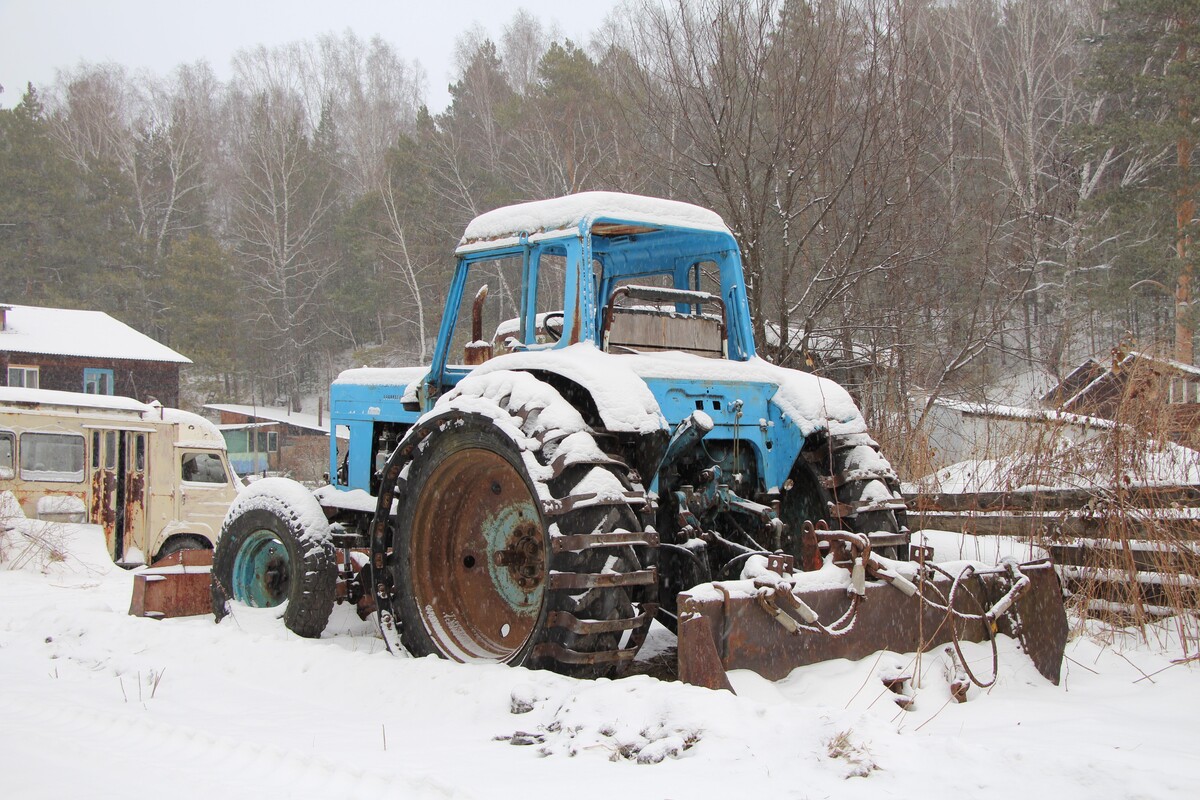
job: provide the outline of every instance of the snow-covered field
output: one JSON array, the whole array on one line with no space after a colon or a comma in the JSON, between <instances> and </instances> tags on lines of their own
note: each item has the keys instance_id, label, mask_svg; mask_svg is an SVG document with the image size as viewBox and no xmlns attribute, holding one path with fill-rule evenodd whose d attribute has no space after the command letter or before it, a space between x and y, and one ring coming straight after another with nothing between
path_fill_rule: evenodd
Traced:
<instances>
[{"instance_id":1,"label":"snow-covered field","mask_svg":"<svg viewBox=\"0 0 1200 800\"><path fill-rule=\"evenodd\" d=\"M210 616L160 621L127 616L133 577L108 561L98 528L22 522L0 542L0 795L5 798L246 797L267 792L276 797L521 798L536 796L646 798L1160 798L1196 796L1193 762L1200 750L1200 667L1171 664L1184 656L1166 627L1147 643L1134 635L1077 636L1069 643L1062 687L1043 680L1010 641L1002 643L1000 679L991 690L973 689L964 705L950 701L943 654L879 654L858 662L837 661L797 670L785 681L772 684L744 671L731 675L738 696L645 677L589 682L521 669L399 658L385 652L371 625L339 608L321 640L301 640L285 630L275 610L238 610L218 626ZM912 710L902 710L879 678L900 671L915 675ZM989 650L968 650L987 669Z\"/></svg>"}]
</instances>

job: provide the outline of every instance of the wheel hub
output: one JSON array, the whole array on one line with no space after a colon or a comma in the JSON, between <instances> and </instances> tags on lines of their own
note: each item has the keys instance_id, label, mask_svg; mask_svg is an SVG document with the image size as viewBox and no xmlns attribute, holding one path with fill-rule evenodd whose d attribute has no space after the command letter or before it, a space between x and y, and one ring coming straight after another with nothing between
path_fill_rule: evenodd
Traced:
<instances>
[{"instance_id":1,"label":"wheel hub","mask_svg":"<svg viewBox=\"0 0 1200 800\"><path fill-rule=\"evenodd\" d=\"M522 522L513 532L509 539L509 546L494 553L493 562L497 567L506 567L511 577L523 591L530 592L542 583L545 557L540 528L531 522Z\"/></svg>"},{"instance_id":2,"label":"wheel hub","mask_svg":"<svg viewBox=\"0 0 1200 800\"><path fill-rule=\"evenodd\" d=\"M232 591L233 599L255 608L276 607L286 600L290 584L290 559L287 549L271 530L259 530L248 537L245 544L237 554L232 573Z\"/></svg>"},{"instance_id":3,"label":"wheel hub","mask_svg":"<svg viewBox=\"0 0 1200 800\"><path fill-rule=\"evenodd\" d=\"M441 653L460 661L507 661L515 657L536 633L544 604L548 569L544 527L534 497L521 471L503 456L488 449L471 447L452 452L434 466L421 486L413 514L408 556L414 597L423 625Z\"/></svg>"}]
</instances>

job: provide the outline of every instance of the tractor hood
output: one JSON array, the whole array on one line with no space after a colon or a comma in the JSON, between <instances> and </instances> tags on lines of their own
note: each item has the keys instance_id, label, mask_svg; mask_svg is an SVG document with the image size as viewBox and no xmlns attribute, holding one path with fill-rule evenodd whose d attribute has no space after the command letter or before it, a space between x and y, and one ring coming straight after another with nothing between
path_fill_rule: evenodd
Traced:
<instances>
[{"instance_id":1,"label":"tractor hood","mask_svg":"<svg viewBox=\"0 0 1200 800\"><path fill-rule=\"evenodd\" d=\"M865 422L855 402L842 387L828 379L776 366L756 357L746 361L721 360L674 352L630 355L604 353L588 342L553 350L499 355L474 370L478 375L503 370L553 372L584 387L593 397L606 427L611 431L643 433L669 429L680 420L663 404L667 399L661 388L685 383L720 385L728 393L740 384L768 396L780 415L798 428L803 438L823 429L834 435L866 432ZM747 408L746 412L757 416L766 414L766 409Z\"/></svg>"}]
</instances>

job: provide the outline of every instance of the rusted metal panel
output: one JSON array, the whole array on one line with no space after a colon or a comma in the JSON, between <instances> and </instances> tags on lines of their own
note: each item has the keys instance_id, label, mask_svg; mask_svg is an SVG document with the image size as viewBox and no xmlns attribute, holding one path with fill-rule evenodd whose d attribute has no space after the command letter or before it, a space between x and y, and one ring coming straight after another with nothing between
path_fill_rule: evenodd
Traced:
<instances>
[{"instance_id":1,"label":"rusted metal panel","mask_svg":"<svg viewBox=\"0 0 1200 800\"><path fill-rule=\"evenodd\" d=\"M1065 608L1062 601L1062 588L1056 572L1047 561L1046 569L1024 569L1024 574L1031 579L1030 589L1017 598L1015 606L1017 628L1014 632L1019 636L1024 650L1042 675L1057 685L1059 681L1068 630Z\"/></svg>"},{"instance_id":2,"label":"rusted metal panel","mask_svg":"<svg viewBox=\"0 0 1200 800\"><path fill-rule=\"evenodd\" d=\"M115 502L116 477L112 471L102 468L93 470L91 479L92 495L89 517L91 522L103 528L107 545L110 555L118 560L123 554L114 552L115 543L117 512Z\"/></svg>"},{"instance_id":3,"label":"rusted metal panel","mask_svg":"<svg viewBox=\"0 0 1200 800\"><path fill-rule=\"evenodd\" d=\"M124 502L124 523L126 531L138 534L143 531L145 524L145 477L143 473L135 472L128 474Z\"/></svg>"},{"instance_id":4,"label":"rusted metal panel","mask_svg":"<svg viewBox=\"0 0 1200 800\"><path fill-rule=\"evenodd\" d=\"M207 614L213 610L210 589L212 557L212 551L204 549L191 549L176 552L159 560L150 568L135 575L134 589L129 614L135 616L158 618L166 618Z\"/></svg>"},{"instance_id":5,"label":"rusted metal panel","mask_svg":"<svg viewBox=\"0 0 1200 800\"><path fill-rule=\"evenodd\" d=\"M784 678L797 667L838 658L857 660L883 649L904 653L925 650L950 642L953 634L947 613L916 595L910 597L887 583L870 583L854 610L855 597L842 586L804 591L799 599L823 621L852 620L835 635L801 624L786 627L752 594L724 591L723 596L680 594L680 635L678 655L681 680L713 686L711 646L724 670L749 669L773 681ZM1016 601L1018 625L1014 628L1008 616L1001 620L1001 631L1020 634L1027 652L1041 673L1054 683L1058 681L1066 635L1066 622L1057 575L1048 567L1026 571L1032 584ZM996 576L981 577L959 592L973 596L968 613L979 614L1006 591ZM987 639L987 629L979 622L959 625L957 635L961 640L980 641ZM943 598L949 595L951 580L938 576L926 597Z\"/></svg>"},{"instance_id":6,"label":"rusted metal panel","mask_svg":"<svg viewBox=\"0 0 1200 800\"><path fill-rule=\"evenodd\" d=\"M712 628L713 617L694 612L685 617L681 617L678 628L679 678L682 682L714 689L734 691L725 672L725 667L718 653Z\"/></svg>"}]
</instances>

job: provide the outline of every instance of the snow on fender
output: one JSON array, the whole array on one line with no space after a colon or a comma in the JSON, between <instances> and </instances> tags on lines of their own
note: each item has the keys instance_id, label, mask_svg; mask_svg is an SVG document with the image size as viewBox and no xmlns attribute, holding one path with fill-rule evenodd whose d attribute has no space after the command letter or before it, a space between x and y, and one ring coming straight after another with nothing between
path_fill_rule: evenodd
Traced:
<instances>
[{"instance_id":1,"label":"snow on fender","mask_svg":"<svg viewBox=\"0 0 1200 800\"><path fill-rule=\"evenodd\" d=\"M333 606L336 580L336 562L329 525L319 503L311 492L298 483L284 478L268 478L256 482L242 492L230 507L214 552L211 589L214 616L218 622L232 611L231 602L257 608L283 606L284 626L301 636L315 639L324 630Z\"/></svg>"}]
</instances>

